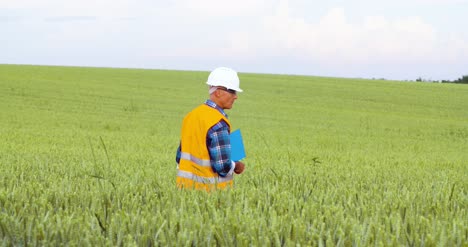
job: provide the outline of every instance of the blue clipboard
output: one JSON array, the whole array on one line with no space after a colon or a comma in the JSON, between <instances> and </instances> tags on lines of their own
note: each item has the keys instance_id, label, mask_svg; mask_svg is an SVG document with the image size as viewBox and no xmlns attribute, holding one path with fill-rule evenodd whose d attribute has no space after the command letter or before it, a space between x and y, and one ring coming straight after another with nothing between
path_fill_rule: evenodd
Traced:
<instances>
[{"instance_id":1,"label":"blue clipboard","mask_svg":"<svg viewBox=\"0 0 468 247\"><path fill-rule=\"evenodd\" d=\"M242 160L242 159L246 157L244 146L240 129L238 129L236 130L230 134L231 152L231 160L236 161Z\"/></svg>"}]
</instances>

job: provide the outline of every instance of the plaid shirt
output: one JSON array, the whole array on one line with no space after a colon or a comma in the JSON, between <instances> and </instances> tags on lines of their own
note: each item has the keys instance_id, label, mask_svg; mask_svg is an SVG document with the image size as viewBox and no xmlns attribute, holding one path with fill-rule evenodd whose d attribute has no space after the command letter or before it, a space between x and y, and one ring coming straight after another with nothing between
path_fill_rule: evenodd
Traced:
<instances>
[{"instance_id":1,"label":"plaid shirt","mask_svg":"<svg viewBox=\"0 0 468 247\"><path fill-rule=\"evenodd\" d=\"M213 170L220 175L218 176L224 177L229 174L233 166L231 159L230 128L224 120L222 120L216 124L208 130L206 141L210 157L211 165ZM211 107L216 109L227 118L227 114L218 106L211 100L207 100L205 104ZM177 165L180 161L181 149L180 143L177 150L176 159Z\"/></svg>"}]
</instances>

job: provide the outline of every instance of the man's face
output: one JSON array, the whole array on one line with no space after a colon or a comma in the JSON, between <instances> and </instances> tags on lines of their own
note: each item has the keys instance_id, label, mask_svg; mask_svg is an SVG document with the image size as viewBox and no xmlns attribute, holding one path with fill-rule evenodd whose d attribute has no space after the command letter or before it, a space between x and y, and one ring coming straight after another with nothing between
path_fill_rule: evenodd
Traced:
<instances>
[{"instance_id":1,"label":"man's face","mask_svg":"<svg viewBox=\"0 0 468 247\"><path fill-rule=\"evenodd\" d=\"M236 91L228 89L222 87L218 87L217 91L219 91L220 107L223 109L231 109L234 103L234 102L237 98L237 96Z\"/></svg>"}]
</instances>

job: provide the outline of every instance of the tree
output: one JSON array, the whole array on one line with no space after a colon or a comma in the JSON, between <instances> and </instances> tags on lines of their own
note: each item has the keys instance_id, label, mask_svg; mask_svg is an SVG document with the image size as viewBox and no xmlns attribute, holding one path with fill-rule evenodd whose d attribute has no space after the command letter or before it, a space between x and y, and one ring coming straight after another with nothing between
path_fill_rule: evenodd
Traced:
<instances>
[{"instance_id":1,"label":"tree","mask_svg":"<svg viewBox=\"0 0 468 247\"><path fill-rule=\"evenodd\" d=\"M463 77L458 79L459 80L453 81L456 83L468 84L468 75L463 75L465 76L461 76Z\"/></svg>"}]
</instances>

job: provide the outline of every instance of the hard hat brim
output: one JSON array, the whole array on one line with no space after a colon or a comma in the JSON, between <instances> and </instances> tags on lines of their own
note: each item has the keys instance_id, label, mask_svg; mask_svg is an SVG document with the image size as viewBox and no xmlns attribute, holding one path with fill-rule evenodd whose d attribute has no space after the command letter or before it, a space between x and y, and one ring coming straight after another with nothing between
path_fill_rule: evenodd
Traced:
<instances>
[{"instance_id":1,"label":"hard hat brim","mask_svg":"<svg viewBox=\"0 0 468 247\"><path fill-rule=\"evenodd\" d=\"M243 92L243 90L239 88L228 88L234 90L237 92Z\"/></svg>"},{"instance_id":2,"label":"hard hat brim","mask_svg":"<svg viewBox=\"0 0 468 247\"><path fill-rule=\"evenodd\" d=\"M207 85L216 87L217 86L223 87L227 88L226 87L225 85L213 85L208 82L206 82ZM243 90L239 88L229 88L227 89L235 90L237 92L243 92Z\"/></svg>"}]
</instances>

